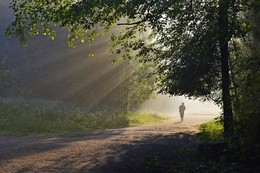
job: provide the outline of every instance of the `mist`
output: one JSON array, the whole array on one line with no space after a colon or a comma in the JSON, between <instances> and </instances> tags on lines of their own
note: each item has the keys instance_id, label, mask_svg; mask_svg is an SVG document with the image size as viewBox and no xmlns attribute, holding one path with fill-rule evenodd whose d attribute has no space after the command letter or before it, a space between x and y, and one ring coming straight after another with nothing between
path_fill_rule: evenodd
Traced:
<instances>
[{"instance_id":1,"label":"mist","mask_svg":"<svg viewBox=\"0 0 260 173\"><path fill-rule=\"evenodd\" d=\"M212 102L209 101L203 102L196 100L186 98L183 96L175 96L171 97L167 95L157 95L155 99L152 99L148 101L144 104L140 110L140 111L151 112L155 112L159 114L164 114L174 116L179 116L179 111L178 107L180 106L183 101L184 103L186 108L185 113L185 115L196 115L219 116L221 113L221 109L216 105Z\"/></svg>"},{"instance_id":2,"label":"mist","mask_svg":"<svg viewBox=\"0 0 260 173\"><path fill-rule=\"evenodd\" d=\"M61 101L75 103L81 106L92 108L105 105L111 104L115 105L121 102L117 96L120 85L128 77L127 75L121 76L127 69L124 63L119 63L112 65L113 56L109 56L109 52L108 37L104 37L96 40L93 44L83 43L76 43L77 48L69 48L67 44L67 30L63 28L57 28L57 37L53 40L41 34L28 39L28 47L21 47L16 37L9 39L4 36L5 30L11 22L13 17L11 9L9 9L9 0L0 3L0 41L1 45L0 50L0 58L4 58L10 68L15 71L16 88L10 89L6 88L5 97L12 97L37 98L53 101ZM95 52L95 56L89 56L89 52Z\"/></svg>"}]
</instances>

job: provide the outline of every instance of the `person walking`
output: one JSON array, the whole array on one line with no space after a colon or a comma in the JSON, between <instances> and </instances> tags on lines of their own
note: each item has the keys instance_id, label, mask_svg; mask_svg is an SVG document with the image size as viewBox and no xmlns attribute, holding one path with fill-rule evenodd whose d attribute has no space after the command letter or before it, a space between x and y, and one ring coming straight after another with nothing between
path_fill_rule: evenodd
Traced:
<instances>
[{"instance_id":1,"label":"person walking","mask_svg":"<svg viewBox=\"0 0 260 173\"><path fill-rule=\"evenodd\" d=\"M183 122L184 114L184 112L186 108L183 102L182 103L179 107L179 111L181 119L181 122Z\"/></svg>"}]
</instances>

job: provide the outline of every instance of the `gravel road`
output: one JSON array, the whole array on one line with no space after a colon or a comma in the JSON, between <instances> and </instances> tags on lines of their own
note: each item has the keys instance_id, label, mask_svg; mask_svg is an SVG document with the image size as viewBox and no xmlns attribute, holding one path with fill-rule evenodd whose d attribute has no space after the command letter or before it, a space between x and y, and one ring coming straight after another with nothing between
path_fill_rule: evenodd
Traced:
<instances>
[{"instance_id":1,"label":"gravel road","mask_svg":"<svg viewBox=\"0 0 260 173\"><path fill-rule=\"evenodd\" d=\"M147 125L136 127L125 128L94 132L87 132L75 134L69 136L53 138L39 137L26 137L0 136L0 173L140 173L151 172L152 167L157 167L152 172L167 172L170 165L174 165L182 159L178 155L178 151L184 149L197 147L199 141L193 136L198 130L198 124L202 123L214 118L213 116L192 115L185 117L183 124L179 122L178 116L175 121L171 122L154 125Z\"/></svg>"}]
</instances>

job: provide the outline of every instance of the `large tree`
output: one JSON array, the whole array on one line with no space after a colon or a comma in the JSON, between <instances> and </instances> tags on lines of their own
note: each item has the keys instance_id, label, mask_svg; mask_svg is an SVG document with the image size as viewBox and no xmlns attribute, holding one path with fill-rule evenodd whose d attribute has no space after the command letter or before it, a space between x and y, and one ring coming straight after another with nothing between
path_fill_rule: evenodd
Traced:
<instances>
[{"instance_id":1,"label":"large tree","mask_svg":"<svg viewBox=\"0 0 260 173\"><path fill-rule=\"evenodd\" d=\"M115 52L126 58L131 58L135 56L143 57L141 62L154 61L161 78L158 87L162 93L168 93L174 95L185 95L189 97L198 97L211 98L216 99L222 93L221 100L223 104L225 134L230 136L233 119L230 93L229 60L229 43L232 39L243 37L249 27L243 20L243 12L247 10L250 5L251 1L245 0L148 0L76 0L58 0L54 1L48 0L13 0L10 5L14 12L14 20L7 30L7 36L18 35L20 40L25 44L27 35L35 36L40 32L53 38L55 37L55 26L59 26L69 28L68 41L71 46L78 39L83 42L87 39L90 43L101 32L107 32L114 24L125 25L120 27L121 32L117 31L111 36ZM147 33L150 39L147 39Z\"/></svg>"}]
</instances>

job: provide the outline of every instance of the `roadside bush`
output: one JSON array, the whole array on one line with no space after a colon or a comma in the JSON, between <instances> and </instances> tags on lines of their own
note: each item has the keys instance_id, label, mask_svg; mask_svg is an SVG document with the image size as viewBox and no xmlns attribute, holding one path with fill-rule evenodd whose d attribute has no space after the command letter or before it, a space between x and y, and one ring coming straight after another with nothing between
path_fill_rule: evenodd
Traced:
<instances>
[{"instance_id":1,"label":"roadside bush","mask_svg":"<svg viewBox=\"0 0 260 173\"><path fill-rule=\"evenodd\" d=\"M223 137L224 130L222 122L221 124L221 119L222 118L218 117L217 118L211 121L201 124L199 130L200 128L200 133L197 134L198 137L203 140L210 141L223 141L224 139L224 135Z\"/></svg>"}]
</instances>

